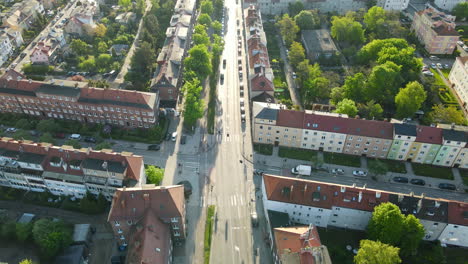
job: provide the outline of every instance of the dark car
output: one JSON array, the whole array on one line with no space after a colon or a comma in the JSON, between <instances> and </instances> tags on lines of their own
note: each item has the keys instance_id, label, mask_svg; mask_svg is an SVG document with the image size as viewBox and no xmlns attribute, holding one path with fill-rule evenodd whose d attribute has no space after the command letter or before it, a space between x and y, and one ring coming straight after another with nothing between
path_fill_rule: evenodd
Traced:
<instances>
[{"instance_id":1,"label":"dark car","mask_svg":"<svg viewBox=\"0 0 468 264\"><path fill-rule=\"evenodd\" d=\"M441 189L450 190L456 190L456 186L453 184L445 183L441 183L437 186Z\"/></svg>"},{"instance_id":2,"label":"dark car","mask_svg":"<svg viewBox=\"0 0 468 264\"><path fill-rule=\"evenodd\" d=\"M394 176L393 181L401 183L407 183L409 182L408 178L404 177L395 177Z\"/></svg>"},{"instance_id":3,"label":"dark car","mask_svg":"<svg viewBox=\"0 0 468 264\"><path fill-rule=\"evenodd\" d=\"M420 179L411 179L410 182L411 184L424 186L425 185L425 181Z\"/></svg>"},{"instance_id":4,"label":"dark car","mask_svg":"<svg viewBox=\"0 0 468 264\"><path fill-rule=\"evenodd\" d=\"M176 184L179 185L183 185L184 187L184 194L187 199L192 193L192 186L190 182L185 180L186 181L182 181Z\"/></svg>"},{"instance_id":5,"label":"dark car","mask_svg":"<svg viewBox=\"0 0 468 264\"><path fill-rule=\"evenodd\" d=\"M84 141L90 143L96 143L96 139L93 137L88 136L84 138Z\"/></svg>"},{"instance_id":6,"label":"dark car","mask_svg":"<svg viewBox=\"0 0 468 264\"><path fill-rule=\"evenodd\" d=\"M227 68L226 67L226 59L224 59L223 62L223 69Z\"/></svg>"},{"instance_id":7,"label":"dark car","mask_svg":"<svg viewBox=\"0 0 468 264\"><path fill-rule=\"evenodd\" d=\"M184 135L181 137L180 144L184 145L186 142L186 136Z\"/></svg>"},{"instance_id":8,"label":"dark car","mask_svg":"<svg viewBox=\"0 0 468 264\"><path fill-rule=\"evenodd\" d=\"M22 54L21 52L20 58L23 58L27 55L24 51Z\"/></svg>"},{"instance_id":9,"label":"dark car","mask_svg":"<svg viewBox=\"0 0 468 264\"><path fill-rule=\"evenodd\" d=\"M160 150L161 147L159 146L161 145L155 144L151 145L150 144L147 148L147 150L157 151Z\"/></svg>"}]
</instances>

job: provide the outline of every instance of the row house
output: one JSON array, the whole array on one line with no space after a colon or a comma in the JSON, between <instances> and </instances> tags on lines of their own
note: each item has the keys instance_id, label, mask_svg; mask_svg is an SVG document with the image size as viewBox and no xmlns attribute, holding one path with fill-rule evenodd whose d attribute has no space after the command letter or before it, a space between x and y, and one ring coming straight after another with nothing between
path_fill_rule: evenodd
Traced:
<instances>
[{"instance_id":1,"label":"row house","mask_svg":"<svg viewBox=\"0 0 468 264\"><path fill-rule=\"evenodd\" d=\"M183 61L190 46L190 41L194 17L195 0L178 0L175 6L174 14L171 18L169 26L166 31L166 37L164 45L157 58L157 67L151 82L151 90L158 93L161 100L161 105L165 107L176 107L182 79L181 79L183 68Z\"/></svg>"},{"instance_id":2,"label":"row house","mask_svg":"<svg viewBox=\"0 0 468 264\"><path fill-rule=\"evenodd\" d=\"M448 78L455 93L462 105L460 106L464 109L465 114L468 113L468 55L463 57L457 57L453 65Z\"/></svg>"},{"instance_id":3,"label":"row house","mask_svg":"<svg viewBox=\"0 0 468 264\"><path fill-rule=\"evenodd\" d=\"M359 9L366 8L367 1L359 0L333 0L329 1L323 0L316 0L312 1L306 0L299 0L303 3L306 10L313 9L317 9L323 13L333 12L341 14L344 14L349 11L358 11ZM288 8L289 4L294 4L297 0L282 0L280 1L276 0L244 0L244 7L248 7L250 5L255 5L259 8L262 13L272 15L280 15L288 12Z\"/></svg>"},{"instance_id":4,"label":"row house","mask_svg":"<svg viewBox=\"0 0 468 264\"><path fill-rule=\"evenodd\" d=\"M468 168L468 153L466 148L467 132L455 127L443 128L430 126L420 126L404 123L393 123L380 121L348 118L346 115L313 111L301 111L285 110L283 105L267 103L253 102L253 139L255 143L272 144L276 146L283 146L346 154L437 165L438 166Z\"/></svg>"},{"instance_id":5,"label":"row house","mask_svg":"<svg viewBox=\"0 0 468 264\"><path fill-rule=\"evenodd\" d=\"M168 186L156 186L153 184L143 184L142 186L130 188L121 188L116 191L108 217L108 221L114 232L118 245L124 247L128 247L127 256L127 263L172 263L172 241L180 241L185 239L186 235L186 216L184 192L184 187L180 185Z\"/></svg>"},{"instance_id":6,"label":"row house","mask_svg":"<svg viewBox=\"0 0 468 264\"><path fill-rule=\"evenodd\" d=\"M12 74L6 73L0 80L0 111L4 112L28 114L40 118L48 118L74 120L85 123L96 124L105 124L128 128L149 128L157 125L159 110L159 100L157 94L117 89L91 88L87 83L62 80L53 80L49 82L26 80L18 75L16 79L12 78Z\"/></svg>"},{"instance_id":7,"label":"row house","mask_svg":"<svg viewBox=\"0 0 468 264\"><path fill-rule=\"evenodd\" d=\"M80 37L86 35L92 35L96 26L94 20L99 14L99 5L96 1L92 0L81 0L79 5L75 5L74 9L71 12L69 18L66 22L64 26L64 30L69 36L74 37Z\"/></svg>"},{"instance_id":8,"label":"row house","mask_svg":"<svg viewBox=\"0 0 468 264\"><path fill-rule=\"evenodd\" d=\"M88 191L94 195L103 194L109 201L117 188L127 185L131 186L145 181L143 158L127 152L115 153L110 150L95 151L88 148L74 149L70 146L54 146L48 143L34 143L30 141L17 141L10 138L0 138L0 184L8 187L38 192L48 191L55 195L64 195L82 199Z\"/></svg>"},{"instance_id":9,"label":"row house","mask_svg":"<svg viewBox=\"0 0 468 264\"><path fill-rule=\"evenodd\" d=\"M415 12L411 28L415 33L420 42L424 45L425 49L431 54L452 54L456 48L456 44L459 39L459 35L455 28L455 16L448 15L433 8L427 8L417 12Z\"/></svg>"},{"instance_id":10,"label":"row house","mask_svg":"<svg viewBox=\"0 0 468 264\"><path fill-rule=\"evenodd\" d=\"M404 215L412 214L419 219L425 230L424 240L432 241L439 240L445 245L468 246L468 203L438 199L411 194L395 193L381 190L369 189L365 187L350 186L302 179L268 175L264 175L262 183L262 196L265 212L272 211L286 213L292 223L306 225L312 224L322 227L330 226L358 230L365 230L372 215L374 207L386 202L391 202L398 206Z\"/></svg>"}]
</instances>

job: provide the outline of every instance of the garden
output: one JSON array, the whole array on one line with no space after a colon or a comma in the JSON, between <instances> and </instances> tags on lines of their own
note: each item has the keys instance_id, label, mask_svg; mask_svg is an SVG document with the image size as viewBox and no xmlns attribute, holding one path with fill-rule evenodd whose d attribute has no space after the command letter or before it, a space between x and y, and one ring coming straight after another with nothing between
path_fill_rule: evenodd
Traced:
<instances>
[{"instance_id":1,"label":"garden","mask_svg":"<svg viewBox=\"0 0 468 264\"><path fill-rule=\"evenodd\" d=\"M417 175L435 178L451 180L454 180L454 175L453 177L452 169L447 167L441 167L425 164L412 163L411 165L415 174Z\"/></svg>"},{"instance_id":2,"label":"garden","mask_svg":"<svg viewBox=\"0 0 468 264\"><path fill-rule=\"evenodd\" d=\"M356 167L361 167L361 165L360 156L348 155L339 153L325 152L323 153L324 157L324 162L329 164L333 164L345 166Z\"/></svg>"},{"instance_id":3,"label":"garden","mask_svg":"<svg viewBox=\"0 0 468 264\"><path fill-rule=\"evenodd\" d=\"M283 147L279 147L278 155L279 157L295 159L300 160L308 161L312 161L317 159L317 152L313 150L302 149L294 148Z\"/></svg>"}]
</instances>

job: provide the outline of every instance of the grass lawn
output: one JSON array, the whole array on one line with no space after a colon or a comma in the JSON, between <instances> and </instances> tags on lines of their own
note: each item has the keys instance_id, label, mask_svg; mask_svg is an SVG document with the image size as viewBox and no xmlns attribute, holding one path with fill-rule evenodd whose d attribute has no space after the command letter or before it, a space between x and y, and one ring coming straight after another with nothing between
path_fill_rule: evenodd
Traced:
<instances>
[{"instance_id":1,"label":"grass lawn","mask_svg":"<svg viewBox=\"0 0 468 264\"><path fill-rule=\"evenodd\" d=\"M354 264L353 259L354 255L352 251L348 251L345 246L349 245L354 249L359 249L359 242L361 239L365 239L367 233L360 231L346 229L332 228L318 228L320 239L323 245L328 247L329 254L333 263L348 264Z\"/></svg>"},{"instance_id":2,"label":"grass lawn","mask_svg":"<svg viewBox=\"0 0 468 264\"><path fill-rule=\"evenodd\" d=\"M279 150L278 155L281 157L295 159L301 160L310 161L316 158L317 154L316 151L311 150L299 149L295 148L279 147Z\"/></svg>"},{"instance_id":3,"label":"grass lawn","mask_svg":"<svg viewBox=\"0 0 468 264\"><path fill-rule=\"evenodd\" d=\"M209 264L210 260L211 242L212 238L213 220L214 222L215 207L216 206L212 205L208 207L207 212L207 216L205 225L204 242L204 262L205 264Z\"/></svg>"},{"instance_id":4,"label":"grass lawn","mask_svg":"<svg viewBox=\"0 0 468 264\"><path fill-rule=\"evenodd\" d=\"M439 72L435 69L431 69L431 72L434 73L434 84L436 85L440 85L446 87L446 86L441 77L439 74Z\"/></svg>"},{"instance_id":5,"label":"grass lawn","mask_svg":"<svg viewBox=\"0 0 468 264\"><path fill-rule=\"evenodd\" d=\"M446 179L451 180L455 179L452 173L451 168L433 166L431 165L425 164L411 163L413 170L416 175L425 176L435 178Z\"/></svg>"},{"instance_id":6,"label":"grass lawn","mask_svg":"<svg viewBox=\"0 0 468 264\"><path fill-rule=\"evenodd\" d=\"M406 168L404 162L396 161L394 160L380 159L380 161L386 164L390 172L401 173L407 173ZM376 162L375 159L368 159L368 164Z\"/></svg>"},{"instance_id":7,"label":"grass lawn","mask_svg":"<svg viewBox=\"0 0 468 264\"><path fill-rule=\"evenodd\" d=\"M265 155L272 155L273 151L273 145L263 144L254 144L253 147L254 151L260 154Z\"/></svg>"},{"instance_id":8,"label":"grass lawn","mask_svg":"<svg viewBox=\"0 0 468 264\"><path fill-rule=\"evenodd\" d=\"M464 186L468 186L468 170L459 169L460 174L463 180L463 183L466 185Z\"/></svg>"},{"instance_id":9,"label":"grass lawn","mask_svg":"<svg viewBox=\"0 0 468 264\"><path fill-rule=\"evenodd\" d=\"M447 80L449 77L450 69L441 69L441 71Z\"/></svg>"},{"instance_id":10,"label":"grass lawn","mask_svg":"<svg viewBox=\"0 0 468 264\"><path fill-rule=\"evenodd\" d=\"M340 165L344 166L359 167L361 166L360 157L358 156L349 155L338 153L324 152L324 162L326 163Z\"/></svg>"}]
</instances>

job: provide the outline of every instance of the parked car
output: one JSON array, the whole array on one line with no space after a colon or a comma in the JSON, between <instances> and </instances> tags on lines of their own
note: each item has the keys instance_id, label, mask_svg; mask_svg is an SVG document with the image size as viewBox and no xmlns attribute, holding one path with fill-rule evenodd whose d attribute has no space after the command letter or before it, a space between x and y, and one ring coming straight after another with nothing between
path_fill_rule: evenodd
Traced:
<instances>
[{"instance_id":1,"label":"parked car","mask_svg":"<svg viewBox=\"0 0 468 264\"><path fill-rule=\"evenodd\" d=\"M95 138L90 136L86 136L85 138L84 136L84 141L87 142L92 143L96 143L96 139Z\"/></svg>"},{"instance_id":2,"label":"parked car","mask_svg":"<svg viewBox=\"0 0 468 264\"><path fill-rule=\"evenodd\" d=\"M292 78L295 79L297 78L297 76L295 72L292 73Z\"/></svg>"},{"instance_id":3,"label":"parked car","mask_svg":"<svg viewBox=\"0 0 468 264\"><path fill-rule=\"evenodd\" d=\"M242 89L240 92L240 96L243 97L244 95L244 91Z\"/></svg>"},{"instance_id":4,"label":"parked car","mask_svg":"<svg viewBox=\"0 0 468 264\"><path fill-rule=\"evenodd\" d=\"M422 74L428 76L435 76L433 75L435 74L430 71L423 71Z\"/></svg>"},{"instance_id":5,"label":"parked car","mask_svg":"<svg viewBox=\"0 0 468 264\"><path fill-rule=\"evenodd\" d=\"M441 189L450 190L456 190L456 186L453 184L445 183L441 183L437 186Z\"/></svg>"},{"instance_id":6,"label":"parked car","mask_svg":"<svg viewBox=\"0 0 468 264\"><path fill-rule=\"evenodd\" d=\"M6 131L8 133L13 133L17 132L17 129L13 127L9 127L11 128L7 128Z\"/></svg>"},{"instance_id":7,"label":"parked car","mask_svg":"<svg viewBox=\"0 0 468 264\"><path fill-rule=\"evenodd\" d=\"M23 58L27 55L24 51L22 54L21 52L20 58Z\"/></svg>"},{"instance_id":8,"label":"parked car","mask_svg":"<svg viewBox=\"0 0 468 264\"><path fill-rule=\"evenodd\" d=\"M226 67L226 59L223 59L223 69L227 68Z\"/></svg>"},{"instance_id":9,"label":"parked car","mask_svg":"<svg viewBox=\"0 0 468 264\"><path fill-rule=\"evenodd\" d=\"M437 64L437 68L442 69L443 67L441 63L437 63L436 66Z\"/></svg>"},{"instance_id":10,"label":"parked car","mask_svg":"<svg viewBox=\"0 0 468 264\"><path fill-rule=\"evenodd\" d=\"M425 185L425 181L421 179L411 179L410 182L411 184L424 186Z\"/></svg>"},{"instance_id":11,"label":"parked car","mask_svg":"<svg viewBox=\"0 0 468 264\"><path fill-rule=\"evenodd\" d=\"M447 69L451 68L450 67L449 64L444 64L444 68Z\"/></svg>"},{"instance_id":12,"label":"parked car","mask_svg":"<svg viewBox=\"0 0 468 264\"><path fill-rule=\"evenodd\" d=\"M441 60L436 56L430 56L430 58L429 56L430 60L436 60L434 61Z\"/></svg>"},{"instance_id":13,"label":"parked car","mask_svg":"<svg viewBox=\"0 0 468 264\"><path fill-rule=\"evenodd\" d=\"M256 213L257 212L252 212L251 215L252 226L255 227L257 227L259 223L258 222L258 217Z\"/></svg>"},{"instance_id":14,"label":"parked car","mask_svg":"<svg viewBox=\"0 0 468 264\"><path fill-rule=\"evenodd\" d=\"M241 114L245 114L245 107L241 106L240 108Z\"/></svg>"},{"instance_id":15,"label":"parked car","mask_svg":"<svg viewBox=\"0 0 468 264\"><path fill-rule=\"evenodd\" d=\"M171 141L174 141L175 142L177 138L177 132L173 132L171 136Z\"/></svg>"},{"instance_id":16,"label":"parked car","mask_svg":"<svg viewBox=\"0 0 468 264\"><path fill-rule=\"evenodd\" d=\"M396 182L403 183L407 183L409 182L408 178L404 177L393 177L393 181Z\"/></svg>"},{"instance_id":17,"label":"parked car","mask_svg":"<svg viewBox=\"0 0 468 264\"><path fill-rule=\"evenodd\" d=\"M191 183L189 181L183 180L185 181L182 181L176 184L179 185L183 185L184 187L184 194L187 199L192 193L192 188L193 190Z\"/></svg>"},{"instance_id":18,"label":"parked car","mask_svg":"<svg viewBox=\"0 0 468 264\"><path fill-rule=\"evenodd\" d=\"M437 67L435 63L431 63L431 68L436 69Z\"/></svg>"},{"instance_id":19,"label":"parked car","mask_svg":"<svg viewBox=\"0 0 468 264\"><path fill-rule=\"evenodd\" d=\"M461 47L463 47L465 45L463 41L457 41L457 44Z\"/></svg>"},{"instance_id":20,"label":"parked car","mask_svg":"<svg viewBox=\"0 0 468 264\"><path fill-rule=\"evenodd\" d=\"M367 172L360 170L354 170L353 173L354 176L358 176L363 177L367 176Z\"/></svg>"},{"instance_id":21,"label":"parked car","mask_svg":"<svg viewBox=\"0 0 468 264\"><path fill-rule=\"evenodd\" d=\"M220 84L222 85L224 82L224 74L220 74Z\"/></svg>"},{"instance_id":22,"label":"parked car","mask_svg":"<svg viewBox=\"0 0 468 264\"><path fill-rule=\"evenodd\" d=\"M184 145L186 142L186 136L184 135L181 136L180 144Z\"/></svg>"},{"instance_id":23,"label":"parked car","mask_svg":"<svg viewBox=\"0 0 468 264\"><path fill-rule=\"evenodd\" d=\"M241 121L244 123L246 121L245 116L245 114L241 114Z\"/></svg>"},{"instance_id":24,"label":"parked car","mask_svg":"<svg viewBox=\"0 0 468 264\"><path fill-rule=\"evenodd\" d=\"M70 140L81 140L81 135L79 134L71 134L69 137Z\"/></svg>"},{"instance_id":25,"label":"parked car","mask_svg":"<svg viewBox=\"0 0 468 264\"><path fill-rule=\"evenodd\" d=\"M147 150L156 151L160 150L161 147L159 146L161 145L155 144L151 145L150 144L147 148Z\"/></svg>"},{"instance_id":26,"label":"parked car","mask_svg":"<svg viewBox=\"0 0 468 264\"><path fill-rule=\"evenodd\" d=\"M334 174L340 175L344 174L344 170L340 168L335 168L334 170L333 168L331 172Z\"/></svg>"},{"instance_id":27,"label":"parked car","mask_svg":"<svg viewBox=\"0 0 468 264\"><path fill-rule=\"evenodd\" d=\"M41 133L40 132L36 130L32 130L31 132L30 130L30 134L33 136L37 137L41 135Z\"/></svg>"}]
</instances>

